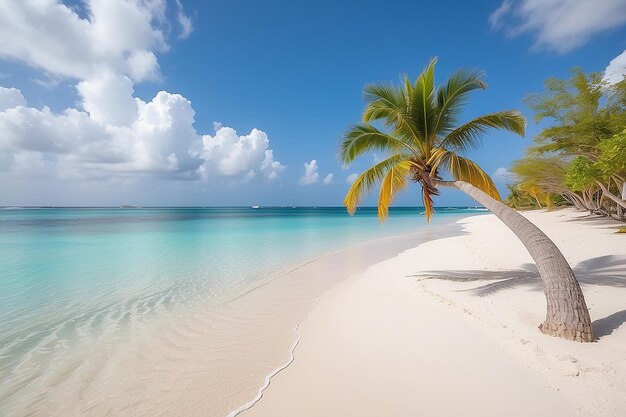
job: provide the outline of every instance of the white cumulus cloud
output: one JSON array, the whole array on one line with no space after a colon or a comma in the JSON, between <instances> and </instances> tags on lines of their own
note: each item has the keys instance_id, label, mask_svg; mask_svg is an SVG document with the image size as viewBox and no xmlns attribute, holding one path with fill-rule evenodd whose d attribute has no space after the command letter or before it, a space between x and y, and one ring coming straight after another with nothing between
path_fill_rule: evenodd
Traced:
<instances>
[{"instance_id":1,"label":"white cumulus cloud","mask_svg":"<svg viewBox=\"0 0 626 417\"><path fill-rule=\"evenodd\" d=\"M244 176L249 178L256 175L257 171L262 173L269 179L274 179L286 167L279 162L274 160L272 150L268 149L269 141L266 133L255 128L247 135L239 136L235 129L220 126L214 136L206 135L202 136L203 147L199 154L205 162L197 171L204 178L208 178L214 175L225 176Z\"/></svg>"},{"instance_id":2,"label":"white cumulus cloud","mask_svg":"<svg viewBox=\"0 0 626 417\"><path fill-rule=\"evenodd\" d=\"M299 185L308 185L313 184L319 182L319 177L317 161L312 159L310 162L304 162L304 174L299 180Z\"/></svg>"},{"instance_id":3,"label":"white cumulus cloud","mask_svg":"<svg viewBox=\"0 0 626 417\"><path fill-rule=\"evenodd\" d=\"M200 143L200 138L192 126L194 114L190 102L179 95L160 92L151 102L137 101L134 120L127 126L104 125L90 117L88 113L73 109L67 109L61 113L55 113L45 106L42 110L25 106L17 106L0 112L0 129L6 134L0 145L0 152L11 155L14 163L26 153L40 153L45 160L54 165L59 176L88 176L106 172L110 174L133 173L164 173L188 175L202 163L189 152L195 142Z\"/></svg>"},{"instance_id":4,"label":"white cumulus cloud","mask_svg":"<svg viewBox=\"0 0 626 417\"><path fill-rule=\"evenodd\" d=\"M626 23L626 0L522 0L518 1L504 0L498 8L490 14L489 19L492 28L503 31L510 36L515 36L525 33L531 34L535 39L535 47L548 49L561 53L565 53L583 45L593 36Z\"/></svg>"},{"instance_id":5,"label":"white cumulus cloud","mask_svg":"<svg viewBox=\"0 0 626 417\"><path fill-rule=\"evenodd\" d=\"M514 179L515 175L505 167L500 167L496 169L496 170L492 175L492 179L496 182L503 182L510 181Z\"/></svg>"},{"instance_id":6,"label":"white cumulus cloud","mask_svg":"<svg viewBox=\"0 0 626 417\"><path fill-rule=\"evenodd\" d=\"M15 88L8 88L0 87L0 111L19 106L23 106L27 103L19 90Z\"/></svg>"},{"instance_id":7,"label":"white cumulus cloud","mask_svg":"<svg viewBox=\"0 0 626 417\"><path fill-rule=\"evenodd\" d=\"M88 80L82 81L77 84L77 89L82 99L82 106L89 113L91 118L96 122L103 125L127 126L137 119L138 105L136 101L133 97L134 90L132 81L125 75L107 72L97 77L93 77Z\"/></svg>"},{"instance_id":8,"label":"white cumulus cloud","mask_svg":"<svg viewBox=\"0 0 626 417\"><path fill-rule=\"evenodd\" d=\"M81 18L76 11L56 0L0 1L0 57L16 59L50 74L84 80L104 70L108 70L129 76L135 81L158 78L159 70L154 50L167 50L164 31L157 23L163 22L166 5L165 0L144 1L140 0L87 0L84 5L88 15L86 19Z\"/></svg>"},{"instance_id":9,"label":"white cumulus cloud","mask_svg":"<svg viewBox=\"0 0 626 417\"><path fill-rule=\"evenodd\" d=\"M606 68L604 74L604 80L610 84L614 84L619 82L624 79L624 77L626 74L626 50L612 60Z\"/></svg>"},{"instance_id":10,"label":"white cumulus cloud","mask_svg":"<svg viewBox=\"0 0 626 417\"><path fill-rule=\"evenodd\" d=\"M354 173L347 176L346 181L349 184L351 184L355 182L359 175L360 174Z\"/></svg>"},{"instance_id":11,"label":"white cumulus cloud","mask_svg":"<svg viewBox=\"0 0 626 417\"><path fill-rule=\"evenodd\" d=\"M275 160L267 135L255 128L248 135L238 136L234 129L217 125L215 136L199 134L193 126L195 114L191 102L181 95L161 91L151 100L145 101L134 96L134 84L141 81L158 79L159 68L155 52L168 50L165 37L167 1L163 0L86 0L83 5L86 18L80 17L75 10L56 0L0 1L0 57L20 61L29 66L40 69L44 77L62 77L75 80L81 108L69 108L61 112L54 112L48 107L30 108L19 89L0 87L0 170L26 176L29 169L40 174L45 170L47 177L123 177L146 176L193 179L223 177L251 178L259 173L270 179L275 179L285 166ZM181 3L177 2L177 17L185 38L192 31L191 20L186 20Z\"/></svg>"},{"instance_id":12,"label":"white cumulus cloud","mask_svg":"<svg viewBox=\"0 0 626 417\"><path fill-rule=\"evenodd\" d=\"M249 135L238 136L233 128L221 127L214 137L208 135L200 136L193 126L195 113L190 101L179 95L161 91L149 103L135 98L134 120L122 125L106 124L79 110L69 109L57 114L46 107L40 110L27 106L19 90L2 88L0 92L0 102L7 102L7 95L13 102L13 106L0 112L0 130L5 134L0 144L0 159L1 169L12 169L25 154L38 153L55 168L55 173L62 177L96 176L102 174L121 176L131 174L166 176L178 178L204 178L224 176L238 176L248 178L258 172L273 180L286 167L274 159L267 134L254 128Z\"/></svg>"},{"instance_id":13,"label":"white cumulus cloud","mask_svg":"<svg viewBox=\"0 0 626 417\"><path fill-rule=\"evenodd\" d=\"M321 176L318 171L319 168L317 160L314 159L309 162L304 162L304 172L303 176L299 179L298 183L301 185L309 185L319 183ZM326 185L331 184L335 174L329 173L321 180L322 184Z\"/></svg>"}]
</instances>

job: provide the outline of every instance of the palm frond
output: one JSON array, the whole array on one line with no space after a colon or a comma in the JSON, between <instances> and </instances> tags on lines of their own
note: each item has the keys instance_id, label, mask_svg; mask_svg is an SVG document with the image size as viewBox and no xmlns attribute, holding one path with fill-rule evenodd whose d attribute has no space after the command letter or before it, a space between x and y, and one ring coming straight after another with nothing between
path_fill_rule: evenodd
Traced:
<instances>
[{"instance_id":1,"label":"palm frond","mask_svg":"<svg viewBox=\"0 0 626 417\"><path fill-rule=\"evenodd\" d=\"M395 85L391 83L374 83L366 86L364 90L364 97L367 103L366 107L363 114L363 123L370 123L376 120L382 120L384 125L392 128L397 135L406 138L414 138L416 135L416 129L410 116L409 111L409 90Z\"/></svg>"},{"instance_id":2,"label":"palm frond","mask_svg":"<svg viewBox=\"0 0 626 417\"><path fill-rule=\"evenodd\" d=\"M452 74L445 85L438 86L437 95L437 120L434 128L434 132L441 135L444 135L449 132L456 121L461 110L466 101L468 94L472 91L478 89L486 90L487 84L482 80L483 72L468 70L460 70Z\"/></svg>"},{"instance_id":3,"label":"palm frond","mask_svg":"<svg viewBox=\"0 0 626 417\"><path fill-rule=\"evenodd\" d=\"M437 62L437 58L433 58L428 65L417 78L415 85L410 92L410 107L409 111L414 125L417 131L417 135L416 139L424 140L428 140L434 132L434 127L436 118L435 105L435 92L434 69Z\"/></svg>"},{"instance_id":4,"label":"palm frond","mask_svg":"<svg viewBox=\"0 0 626 417\"><path fill-rule=\"evenodd\" d=\"M424 205L425 211L424 213L428 223L430 219L435 212L434 207L433 195L426 187L422 187L422 200Z\"/></svg>"},{"instance_id":5,"label":"palm frond","mask_svg":"<svg viewBox=\"0 0 626 417\"><path fill-rule=\"evenodd\" d=\"M343 162L348 163L368 151L386 151L394 155L373 166L360 175L350 188L343 202L352 215L365 193L375 185L381 183L378 207L380 219L386 218L395 194L405 188L409 179L421 184L426 217L430 219L434 211L433 197L438 195L437 182L441 178L442 170L448 172L454 179L466 181L499 200L499 194L490 177L474 162L459 156L455 153L479 144L481 135L491 129L500 129L524 135L526 119L518 111L501 111L478 117L459 127L455 127L466 99L471 91L486 88L481 73L474 71L459 71L453 74L444 86L436 87L434 70L437 62L435 57L413 82L406 75L398 86L388 82L367 85L364 94L366 102L363 118L364 124L353 126L345 135L341 144L340 155ZM387 129L378 130L369 124L377 120L383 123Z\"/></svg>"},{"instance_id":6,"label":"palm frond","mask_svg":"<svg viewBox=\"0 0 626 417\"><path fill-rule=\"evenodd\" d=\"M395 122L401 117L406 109L406 98L402 89L389 82L382 83L374 83L366 85L364 89L364 98L367 104L362 117L364 122L367 123L377 120L382 119Z\"/></svg>"},{"instance_id":7,"label":"palm frond","mask_svg":"<svg viewBox=\"0 0 626 417\"><path fill-rule=\"evenodd\" d=\"M500 202L501 199L499 193L490 176L485 172L474 162L466 158L461 157L453 152L448 152L446 159L448 163L448 169L452 177L456 180L460 180L469 183Z\"/></svg>"},{"instance_id":8,"label":"palm frond","mask_svg":"<svg viewBox=\"0 0 626 417\"><path fill-rule=\"evenodd\" d=\"M382 181L378 201L378 217L381 222L385 220L388 217L389 207L393 201L397 193L405 189L407 185L407 177L411 169L411 161L405 160L395 164L389 170Z\"/></svg>"},{"instance_id":9,"label":"palm frond","mask_svg":"<svg viewBox=\"0 0 626 417\"><path fill-rule=\"evenodd\" d=\"M437 146L456 151L461 151L479 145L481 135L490 129L497 129L506 130L524 136L525 132L526 120L522 114L518 111L508 110L488 114L480 116L455 129L445 136Z\"/></svg>"},{"instance_id":10,"label":"palm frond","mask_svg":"<svg viewBox=\"0 0 626 417\"><path fill-rule=\"evenodd\" d=\"M425 165L431 167L431 170L437 171L441 165L447 157L449 153L449 151L443 148L436 148L430 152L430 158L426 161Z\"/></svg>"},{"instance_id":11,"label":"palm frond","mask_svg":"<svg viewBox=\"0 0 626 417\"><path fill-rule=\"evenodd\" d=\"M410 145L398 138L382 132L374 126L367 124L359 124L353 126L345 133L340 146L340 159L345 164L351 163L357 157L369 151L384 151L389 154L393 154L402 152L407 153L417 153Z\"/></svg>"},{"instance_id":12,"label":"palm frond","mask_svg":"<svg viewBox=\"0 0 626 417\"><path fill-rule=\"evenodd\" d=\"M349 189L343 202L350 214L354 214L358 205L364 196L365 193L382 181L390 169L395 165L403 161L405 161L411 156L404 154L396 154L376 164L368 169L358 176Z\"/></svg>"}]
</instances>

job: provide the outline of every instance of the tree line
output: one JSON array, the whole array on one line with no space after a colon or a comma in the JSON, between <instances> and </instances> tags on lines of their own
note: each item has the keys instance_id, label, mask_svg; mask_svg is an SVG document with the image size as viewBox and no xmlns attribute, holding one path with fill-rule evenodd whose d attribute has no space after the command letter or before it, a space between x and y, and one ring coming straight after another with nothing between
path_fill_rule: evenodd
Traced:
<instances>
[{"instance_id":1,"label":"tree line","mask_svg":"<svg viewBox=\"0 0 626 417\"><path fill-rule=\"evenodd\" d=\"M523 158L514 162L511 169L517 182L508 186L509 195L505 202L510 206L519 209L572 205L579 209L624 220L626 209L626 79L610 85L599 72L587 74L580 68L574 68L569 79L550 78L545 83L543 92L529 95L526 99L527 104L535 114L535 122L548 124L536 137Z\"/></svg>"}]
</instances>

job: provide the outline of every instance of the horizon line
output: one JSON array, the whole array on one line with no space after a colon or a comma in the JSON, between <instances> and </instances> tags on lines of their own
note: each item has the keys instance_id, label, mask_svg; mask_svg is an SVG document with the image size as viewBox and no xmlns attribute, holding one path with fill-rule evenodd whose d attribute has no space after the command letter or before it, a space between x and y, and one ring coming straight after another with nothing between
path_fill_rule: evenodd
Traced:
<instances>
[{"instance_id":1,"label":"horizon line","mask_svg":"<svg viewBox=\"0 0 626 417\"><path fill-rule=\"evenodd\" d=\"M67 206L45 205L0 205L0 209L158 209L181 208L197 208L201 209L210 208L251 208L255 209L270 208L346 208L343 206L306 205L226 205L202 206L204 205L158 206L113 205L109 206L81 206L77 205ZM484 206L478 205L448 205L446 206L434 206L435 209L440 208L484 208ZM403 206L392 206L390 209L401 208L412 208L423 209L424 206ZM377 206L361 206L357 209L377 209Z\"/></svg>"}]
</instances>

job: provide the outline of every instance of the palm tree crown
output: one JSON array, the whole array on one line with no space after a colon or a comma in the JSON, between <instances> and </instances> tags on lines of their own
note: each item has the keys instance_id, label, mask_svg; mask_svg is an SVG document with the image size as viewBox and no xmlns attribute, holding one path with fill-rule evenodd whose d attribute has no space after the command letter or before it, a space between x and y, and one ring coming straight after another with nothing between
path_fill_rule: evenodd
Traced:
<instances>
[{"instance_id":1,"label":"palm tree crown","mask_svg":"<svg viewBox=\"0 0 626 417\"><path fill-rule=\"evenodd\" d=\"M464 151L479 144L481 135L489 129L504 129L524 136L526 121L519 111L506 110L483 115L459 126L457 121L470 91L487 88L480 72L463 70L455 72L445 84L436 87L434 78L435 58L428 65L413 83L405 74L402 84L380 83L367 85L364 90L366 103L362 123L350 127L341 141L340 157L343 164L349 164L357 157L369 151L383 151L388 157L362 173L351 186L343 202L350 213L354 213L365 192L380 183L380 192L378 202L378 216L382 220L387 217L389 207L397 193L406 188L408 181L418 182L422 187L422 198L428 220L433 212L433 196L438 195L437 181L441 180L444 173L448 173L453 179L467 182L499 200L499 194L491 178L476 163L459 155ZM387 129L383 132L370 123L380 120Z\"/></svg>"}]
</instances>

